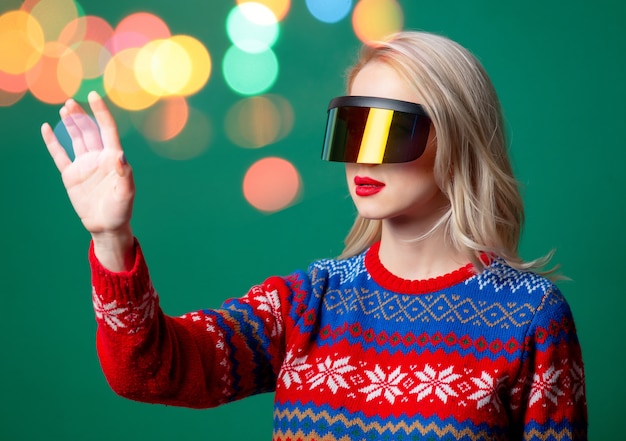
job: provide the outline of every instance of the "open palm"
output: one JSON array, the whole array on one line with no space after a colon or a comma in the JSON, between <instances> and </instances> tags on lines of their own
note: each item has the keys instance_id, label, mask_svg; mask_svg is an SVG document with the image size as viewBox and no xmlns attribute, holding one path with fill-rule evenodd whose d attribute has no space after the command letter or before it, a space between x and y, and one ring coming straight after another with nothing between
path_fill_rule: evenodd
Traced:
<instances>
[{"instance_id":1,"label":"open palm","mask_svg":"<svg viewBox=\"0 0 626 441\"><path fill-rule=\"evenodd\" d=\"M44 124L41 129L44 141L59 171L73 207L87 230L93 234L111 233L127 227L130 222L135 191L131 168L126 162L119 140L116 125L104 102L97 94L92 92L89 96L89 102L95 121L73 100L69 100L60 110L61 118L71 139L75 157L73 162L58 140L49 124Z\"/></svg>"}]
</instances>

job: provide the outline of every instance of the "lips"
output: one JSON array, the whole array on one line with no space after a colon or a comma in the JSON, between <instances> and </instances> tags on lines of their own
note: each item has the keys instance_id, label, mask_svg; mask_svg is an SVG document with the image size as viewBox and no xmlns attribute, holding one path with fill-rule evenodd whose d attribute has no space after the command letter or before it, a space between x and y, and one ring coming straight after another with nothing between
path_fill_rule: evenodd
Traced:
<instances>
[{"instance_id":1,"label":"lips","mask_svg":"<svg viewBox=\"0 0 626 441\"><path fill-rule=\"evenodd\" d=\"M385 184L381 182L368 177L356 176L354 179L355 186L356 184L355 193L359 196L370 196L378 193L384 188Z\"/></svg>"}]
</instances>

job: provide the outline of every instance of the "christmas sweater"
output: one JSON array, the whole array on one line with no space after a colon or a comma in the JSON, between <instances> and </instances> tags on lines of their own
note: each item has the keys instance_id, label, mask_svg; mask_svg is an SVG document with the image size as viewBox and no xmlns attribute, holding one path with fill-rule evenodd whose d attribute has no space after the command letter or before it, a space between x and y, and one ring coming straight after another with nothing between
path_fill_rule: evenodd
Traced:
<instances>
[{"instance_id":1,"label":"christmas sweater","mask_svg":"<svg viewBox=\"0 0 626 441\"><path fill-rule=\"evenodd\" d=\"M559 289L546 279L531 272L520 272L496 258L478 275L470 264L442 277L418 281L402 280L387 271L378 259L378 243L362 254L345 260L320 260L286 277L270 277L242 297L226 300L220 309L191 312L178 318L163 314L138 243L134 267L129 272L111 273L100 265L91 248L93 299L97 323L97 349L103 371L112 389L121 396L140 401L198 408L212 407L263 392L275 392L273 441L324 440L587 440L587 418L583 362L571 312Z\"/></svg>"}]
</instances>

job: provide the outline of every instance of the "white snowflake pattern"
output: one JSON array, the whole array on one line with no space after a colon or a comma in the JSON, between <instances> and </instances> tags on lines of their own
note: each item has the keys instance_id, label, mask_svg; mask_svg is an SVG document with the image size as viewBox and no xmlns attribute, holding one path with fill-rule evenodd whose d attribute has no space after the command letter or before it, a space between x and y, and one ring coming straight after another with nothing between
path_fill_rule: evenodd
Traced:
<instances>
[{"instance_id":1,"label":"white snowflake pattern","mask_svg":"<svg viewBox=\"0 0 626 441\"><path fill-rule=\"evenodd\" d=\"M334 361L328 356L325 361L317 364L318 373L311 378L308 382L311 383L310 390L324 384L335 394L340 388L349 388L350 386L344 378L344 374L354 371L357 368L348 364L350 357L348 356Z\"/></svg>"},{"instance_id":2,"label":"white snowflake pattern","mask_svg":"<svg viewBox=\"0 0 626 441\"><path fill-rule=\"evenodd\" d=\"M468 397L469 399L477 401L477 410L491 403L498 413L500 411L502 403L501 402L499 393L501 390L507 377L495 378L486 372L482 372L480 378L471 378L471 381L480 389Z\"/></svg>"},{"instance_id":3,"label":"white snowflake pattern","mask_svg":"<svg viewBox=\"0 0 626 441\"><path fill-rule=\"evenodd\" d=\"M365 372L371 383L370 385L358 390L361 392L368 394L366 400L369 401L382 395L390 404L394 404L396 396L397 397L403 394L398 385L407 375L407 373L400 373L400 366L386 376L385 372L376 364L374 371L365 370Z\"/></svg>"},{"instance_id":4,"label":"white snowflake pattern","mask_svg":"<svg viewBox=\"0 0 626 441\"><path fill-rule=\"evenodd\" d=\"M544 397L548 399L556 405L559 396L563 396L564 392L560 390L557 384L559 378L563 370L556 370L554 366L550 366L542 375L534 374L530 394L529 407L538 402Z\"/></svg>"},{"instance_id":5,"label":"white snowflake pattern","mask_svg":"<svg viewBox=\"0 0 626 441\"><path fill-rule=\"evenodd\" d=\"M260 303L257 309L270 313L274 317L276 325L272 330L271 334L272 338L283 333L282 315L280 313L280 300L278 294L278 290L267 291L253 298Z\"/></svg>"},{"instance_id":6,"label":"white snowflake pattern","mask_svg":"<svg viewBox=\"0 0 626 441\"><path fill-rule=\"evenodd\" d=\"M301 373L312 367L311 364L306 363L306 356L302 357L295 357L290 349L287 353L281 369L279 377L283 382L287 389L293 384L302 384Z\"/></svg>"},{"instance_id":7,"label":"white snowflake pattern","mask_svg":"<svg viewBox=\"0 0 626 441\"><path fill-rule=\"evenodd\" d=\"M101 297L96 292L94 287L92 297L95 314L98 319L104 322L115 331L121 328L126 328L123 318L128 311L129 308L119 307L116 300L104 304Z\"/></svg>"},{"instance_id":8,"label":"white snowflake pattern","mask_svg":"<svg viewBox=\"0 0 626 441\"><path fill-rule=\"evenodd\" d=\"M418 394L417 401L421 400L427 396L433 393L444 403L446 403L449 396L457 397L459 395L452 389L451 384L462 376L452 373L454 367L449 367L439 372L436 371L426 363L423 371L415 373L420 383L420 384L409 392L412 394Z\"/></svg>"},{"instance_id":9,"label":"white snowflake pattern","mask_svg":"<svg viewBox=\"0 0 626 441\"><path fill-rule=\"evenodd\" d=\"M584 371L583 367L574 362L572 367L570 371L572 380L571 389L575 402L584 397L585 393L584 380Z\"/></svg>"}]
</instances>

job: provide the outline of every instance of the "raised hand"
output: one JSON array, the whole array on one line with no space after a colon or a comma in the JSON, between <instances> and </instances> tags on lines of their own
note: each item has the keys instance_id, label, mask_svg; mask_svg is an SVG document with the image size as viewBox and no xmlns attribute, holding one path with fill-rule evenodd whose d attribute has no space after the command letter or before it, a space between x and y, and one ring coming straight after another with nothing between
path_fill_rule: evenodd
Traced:
<instances>
[{"instance_id":1,"label":"raised hand","mask_svg":"<svg viewBox=\"0 0 626 441\"><path fill-rule=\"evenodd\" d=\"M92 234L97 255L103 264L113 270L128 269L126 263L133 241L130 225L135 189L131 168L127 163L119 139L115 122L101 97L93 91L88 98L96 122L87 115L78 103L71 99L60 109L60 116L71 139L75 157L73 162L58 140L49 124L43 124L41 130L43 139L59 171L71 202L86 229Z\"/></svg>"}]
</instances>

